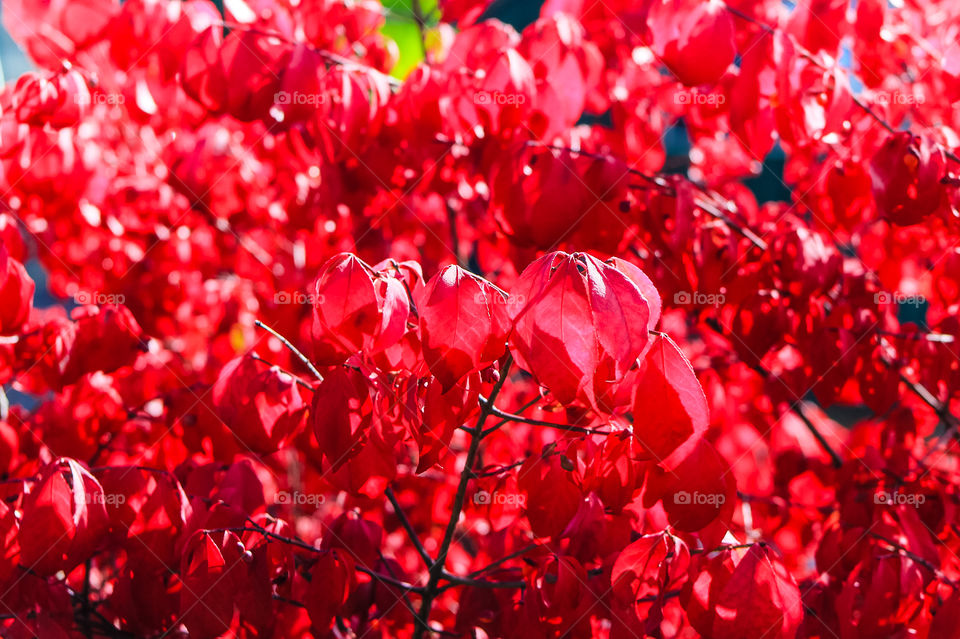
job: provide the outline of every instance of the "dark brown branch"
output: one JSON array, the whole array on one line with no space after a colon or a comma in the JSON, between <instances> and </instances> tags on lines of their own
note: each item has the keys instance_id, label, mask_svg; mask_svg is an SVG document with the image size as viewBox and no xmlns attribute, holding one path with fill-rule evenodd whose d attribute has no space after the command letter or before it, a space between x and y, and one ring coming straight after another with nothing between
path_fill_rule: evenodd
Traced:
<instances>
[{"instance_id":1,"label":"dark brown branch","mask_svg":"<svg viewBox=\"0 0 960 639\"><path fill-rule=\"evenodd\" d=\"M509 353L502 367L500 379L496 383L491 393L489 402L484 403L473 433L451 510L451 514L438 553L437 559L430 568L428 584L425 589L416 627L414 631L413 639L422 639L425 631L429 629L429 616L434 601L441 591L439 583L445 576L445 568L446 560L463 507L467 488L483 435L483 425L492 413L493 404L509 375L513 357Z\"/></svg>"}]
</instances>

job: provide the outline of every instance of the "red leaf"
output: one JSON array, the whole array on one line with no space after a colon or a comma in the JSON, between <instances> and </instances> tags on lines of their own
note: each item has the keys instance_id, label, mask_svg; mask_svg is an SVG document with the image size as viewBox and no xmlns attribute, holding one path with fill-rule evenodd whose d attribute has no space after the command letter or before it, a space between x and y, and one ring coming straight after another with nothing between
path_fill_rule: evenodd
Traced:
<instances>
[{"instance_id":1,"label":"red leaf","mask_svg":"<svg viewBox=\"0 0 960 639\"><path fill-rule=\"evenodd\" d=\"M277 37L250 30L233 30L225 40L220 50L221 62L227 78L226 108L231 115L241 121L263 120L272 121L270 110L276 103L281 80L279 75L289 59L293 47Z\"/></svg>"},{"instance_id":2,"label":"red leaf","mask_svg":"<svg viewBox=\"0 0 960 639\"><path fill-rule=\"evenodd\" d=\"M362 350L377 332L382 320L378 298L371 275L372 269L361 260L352 254L343 253L330 259L325 265L316 283L316 297L314 305L313 339L316 361L322 365L334 365L342 363L346 358Z\"/></svg>"},{"instance_id":3,"label":"red leaf","mask_svg":"<svg viewBox=\"0 0 960 639\"><path fill-rule=\"evenodd\" d=\"M930 627L930 637L941 637L951 639L956 639L960 634L960 593L954 591L940 606L937 610Z\"/></svg>"},{"instance_id":4,"label":"red leaf","mask_svg":"<svg viewBox=\"0 0 960 639\"><path fill-rule=\"evenodd\" d=\"M728 465L710 443L698 436L689 440L662 463L651 471L644 497L645 503L651 504L660 498L671 524L679 530L692 532L700 530L719 518L728 521L733 508L736 495L735 481Z\"/></svg>"},{"instance_id":5,"label":"red leaf","mask_svg":"<svg viewBox=\"0 0 960 639\"><path fill-rule=\"evenodd\" d=\"M4 583L13 575L19 560L20 548L18 539L20 530L15 510L0 500L0 583Z\"/></svg>"},{"instance_id":6,"label":"red leaf","mask_svg":"<svg viewBox=\"0 0 960 639\"><path fill-rule=\"evenodd\" d=\"M176 478L171 473L153 472L131 466L115 466L98 471L97 476L106 494L113 496L106 505L112 536L127 547L129 566L139 569L172 570L177 566L176 545L190 515L189 500ZM144 548L151 548L151 553L140 552Z\"/></svg>"},{"instance_id":7,"label":"red leaf","mask_svg":"<svg viewBox=\"0 0 960 639\"><path fill-rule=\"evenodd\" d=\"M61 380L63 384L73 384L84 375L94 371L113 372L120 368L133 364L140 353L144 351L142 330L132 313L125 305L118 304L106 306L87 306L73 310L72 317L76 322L74 335L63 367Z\"/></svg>"},{"instance_id":8,"label":"red leaf","mask_svg":"<svg viewBox=\"0 0 960 639\"><path fill-rule=\"evenodd\" d=\"M219 50L224 37L222 27L210 26L196 37L183 54L181 69L181 80L184 91L211 112L216 113L225 109L226 101L227 79L220 61Z\"/></svg>"},{"instance_id":9,"label":"red leaf","mask_svg":"<svg viewBox=\"0 0 960 639\"><path fill-rule=\"evenodd\" d=\"M918 223L927 216L935 212L943 203L946 189L940 180L945 176L946 165L943 150L926 136L915 136L906 130L889 136L870 161L870 172L874 197L879 213L889 218L892 223L900 225L910 225Z\"/></svg>"},{"instance_id":10,"label":"red leaf","mask_svg":"<svg viewBox=\"0 0 960 639\"><path fill-rule=\"evenodd\" d=\"M418 384L415 411L423 419L413 424L413 435L420 447L420 456L418 460L417 472L422 473L439 462L444 456L451 452L450 443L457 428L465 423L480 410L480 406L478 401L480 384L479 375L474 375L445 392L436 381L427 381L425 389L423 384Z\"/></svg>"},{"instance_id":11,"label":"red leaf","mask_svg":"<svg viewBox=\"0 0 960 639\"><path fill-rule=\"evenodd\" d=\"M347 551L356 561L360 566L370 568L376 564L380 556L380 550L383 539L383 530L377 523L363 519L356 511L352 510L344 513L335 519L326 530L321 546L323 550L341 549Z\"/></svg>"},{"instance_id":12,"label":"red leaf","mask_svg":"<svg viewBox=\"0 0 960 639\"><path fill-rule=\"evenodd\" d=\"M22 264L11 257L4 250L0 255L5 265L3 269L6 277L0 277L0 335L11 335L17 333L30 316L35 288L34 282Z\"/></svg>"},{"instance_id":13,"label":"red leaf","mask_svg":"<svg viewBox=\"0 0 960 639\"><path fill-rule=\"evenodd\" d=\"M704 635L720 639L755 639L762 636L774 639L794 639L803 617L803 609L799 589L793 578L767 546L757 544L750 547L740 559L735 562L727 550L719 559L712 560L686 590L688 616L695 628Z\"/></svg>"},{"instance_id":14,"label":"red leaf","mask_svg":"<svg viewBox=\"0 0 960 639\"><path fill-rule=\"evenodd\" d=\"M838 49L841 38L850 30L846 17L849 3L845 0L811 0L797 5L790 15L787 25L786 31L795 37L799 43L814 53L823 50L834 58L838 56Z\"/></svg>"},{"instance_id":15,"label":"red leaf","mask_svg":"<svg viewBox=\"0 0 960 639\"><path fill-rule=\"evenodd\" d=\"M299 424L305 407L296 384L291 376L275 367L269 367L249 356L243 356L230 361L222 370L211 391L213 405L219 417L230 429L242 447L258 453L268 454L277 451Z\"/></svg>"},{"instance_id":16,"label":"red leaf","mask_svg":"<svg viewBox=\"0 0 960 639\"><path fill-rule=\"evenodd\" d=\"M571 473L561 468L559 454L543 459L533 456L524 463L519 472L518 489L525 493L525 514L535 535L558 539L577 512L583 497L579 488L574 484Z\"/></svg>"},{"instance_id":17,"label":"red leaf","mask_svg":"<svg viewBox=\"0 0 960 639\"><path fill-rule=\"evenodd\" d=\"M702 2L698 0L655 0L649 10L648 25L653 36L653 50L680 81L688 86L714 83L720 79L736 56L733 20L723 3L713 0Z\"/></svg>"},{"instance_id":18,"label":"red leaf","mask_svg":"<svg viewBox=\"0 0 960 639\"><path fill-rule=\"evenodd\" d=\"M75 43L78 48L83 48L99 38L102 32L107 28L118 5L110 0L71 0L63 3L63 9L59 16L61 31Z\"/></svg>"},{"instance_id":19,"label":"red leaf","mask_svg":"<svg viewBox=\"0 0 960 639\"><path fill-rule=\"evenodd\" d=\"M196 531L183 550L180 572L183 587L180 598L180 621L187 627L191 637L210 639L224 634L230 627L234 612L234 595L236 584L229 577L231 571L236 569L238 559L228 563L223 554L220 546L208 532ZM223 545L239 543L239 539L232 533L221 533Z\"/></svg>"},{"instance_id":20,"label":"red leaf","mask_svg":"<svg viewBox=\"0 0 960 639\"><path fill-rule=\"evenodd\" d=\"M373 412L373 405L367 381L363 374L352 369L337 368L327 374L323 382L315 389L311 411L313 429L321 451L334 471L338 469L352 457L356 455L365 442L367 429L371 423Z\"/></svg>"},{"instance_id":21,"label":"red leaf","mask_svg":"<svg viewBox=\"0 0 960 639\"><path fill-rule=\"evenodd\" d=\"M647 302L649 309L648 329L653 330L660 318L662 307L662 301L658 291L648 276L635 264L614 256L606 262L623 273L636 285Z\"/></svg>"},{"instance_id":22,"label":"red leaf","mask_svg":"<svg viewBox=\"0 0 960 639\"><path fill-rule=\"evenodd\" d=\"M428 282L417 305L419 313L423 355L430 372L438 378L445 392L469 373L490 365L504 354L509 326L506 308L506 295L484 279L473 275L453 264L443 269Z\"/></svg>"},{"instance_id":23,"label":"red leaf","mask_svg":"<svg viewBox=\"0 0 960 639\"><path fill-rule=\"evenodd\" d=\"M560 402L568 404L580 398L590 405L596 405L596 396L624 376L644 350L649 340L647 328L650 314L648 303L634 282L617 269L585 254L556 252L540 258L525 269L511 294L508 306L513 323L511 346L518 363L549 389Z\"/></svg>"},{"instance_id":24,"label":"red leaf","mask_svg":"<svg viewBox=\"0 0 960 639\"><path fill-rule=\"evenodd\" d=\"M335 618L346 603L349 596L356 586L354 562L348 554L332 550L319 556L310 573L310 584L306 600L307 610L314 631L321 635L329 632Z\"/></svg>"},{"instance_id":25,"label":"red leaf","mask_svg":"<svg viewBox=\"0 0 960 639\"><path fill-rule=\"evenodd\" d=\"M645 535L622 550L615 560L611 574L612 593L626 606L635 607L638 619L647 619L647 633L653 635L662 617L662 609L668 592L682 586L687 580L687 573L690 563L690 552L682 540L667 533ZM653 617L657 622L651 625L649 617Z\"/></svg>"},{"instance_id":26,"label":"red leaf","mask_svg":"<svg viewBox=\"0 0 960 639\"><path fill-rule=\"evenodd\" d=\"M669 336L661 335L656 337L644 361L644 369L637 381L633 404L634 434L638 440L657 461L662 461L689 438L704 433L709 425L709 410L704 393L690 363Z\"/></svg>"},{"instance_id":27,"label":"red leaf","mask_svg":"<svg viewBox=\"0 0 960 639\"><path fill-rule=\"evenodd\" d=\"M98 481L75 460L62 458L47 465L41 470L36 483L24 498L22 519L20 525L21 564L42 575L51 575L60 570L69 570L89 557L101 541L107 525L104 491Z\"/></svg>"}]
</instances>

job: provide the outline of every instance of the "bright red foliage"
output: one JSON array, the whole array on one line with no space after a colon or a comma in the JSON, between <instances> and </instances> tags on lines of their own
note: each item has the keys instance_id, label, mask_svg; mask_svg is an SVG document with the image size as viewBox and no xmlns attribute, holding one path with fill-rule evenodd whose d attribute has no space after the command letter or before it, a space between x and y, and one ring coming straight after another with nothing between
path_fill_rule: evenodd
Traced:
<instances>
[{"instance_id":1,"label":"bright red foliage","mask_svg":"<svg viewBox=\"0 0 960 639\"><path fill-rule=\"evenodd\" d=\"M936 639L959 636L960 604L960 176L960 4L943 0L803 0L546 0L521 32L500 21L505 2L382 3L366 0L153 0L10 0L3 3L3 24L36 66L0 92L0 635L7 637L327 637L546 639ZM385 34L405 19L421 35L424 59L403 78L391 76L401 51Z\"/></svg>"}]
</instances>

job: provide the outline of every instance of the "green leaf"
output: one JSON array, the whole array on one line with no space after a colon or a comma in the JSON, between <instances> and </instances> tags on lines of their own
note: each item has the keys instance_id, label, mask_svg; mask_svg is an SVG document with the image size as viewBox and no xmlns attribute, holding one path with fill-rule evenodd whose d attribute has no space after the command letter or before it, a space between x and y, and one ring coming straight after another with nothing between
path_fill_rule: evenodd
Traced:
<instances>
[{"instance_id":1,"label":"green leaf","mask_svg":"<svg viewBox=\"0 0 960 639\"><path fill-rule=\"evenodd\" d=\"M414 13L412 0L387 0L383 3L387 12L386 23L380 31L384 36L396 41L399 51L399 60L391 72L392 76L403 79L424 59L424 50L420 30ZM420 5L428 27L436 24L436 0L421 0Z\"/></svg>"}]
</instances>

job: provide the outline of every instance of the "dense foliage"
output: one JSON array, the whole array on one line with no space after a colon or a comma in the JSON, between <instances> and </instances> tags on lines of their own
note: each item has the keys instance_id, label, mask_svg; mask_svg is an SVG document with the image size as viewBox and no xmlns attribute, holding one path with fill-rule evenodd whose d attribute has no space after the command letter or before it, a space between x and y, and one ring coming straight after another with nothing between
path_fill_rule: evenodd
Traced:
<instances>
[{"instance_id":1,"label":"dense foliage","mask_svg":"<svg viewBox=\"0 0 960 639\"><path fill-rule=\"evenodd\" d=\"M960 637L960 344L959 112L960 4L946 0L727 0L548 0L522 33L492 17L488 1L387 8L372 0L172 0L3 0L3 24L37 66L0 92L0 628L8 637L338 637L864 639ZM399 13L418 29L424 58L409 74L393 74L400 50L383 29ZM771 152L783 153L785 201L759 202L750 187ZM669 158L664 137L682 141Z\"/></svg>"}]
</instances>

